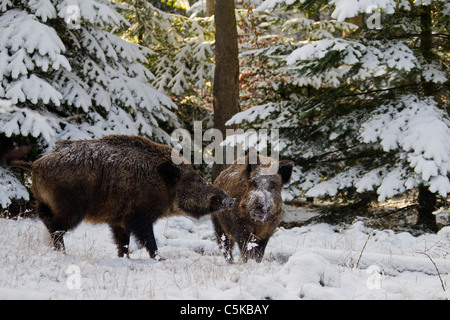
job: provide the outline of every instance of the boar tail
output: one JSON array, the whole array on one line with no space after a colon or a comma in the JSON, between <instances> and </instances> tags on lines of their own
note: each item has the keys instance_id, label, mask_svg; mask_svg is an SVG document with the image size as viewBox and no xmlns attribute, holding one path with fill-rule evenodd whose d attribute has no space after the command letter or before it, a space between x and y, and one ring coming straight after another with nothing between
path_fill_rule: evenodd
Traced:
<instances>
[{"instance_id":1,"label":"boar tail","mask_svg":"<svg viewBox=\"0 0 450 320\"><path fill-rule=\"evenodd\" d=\"M17 160L13 160L9 165L12 167L19 167L26 170L31 171L32 169L32 162L29 162Z\"/></svg>"},{"instance_id":2,"label":"boar tail","mask_svg":"<svg viewBox=\"0 0 450 320\"><path fill-rule=\"evenodd\" d=\"M4 158L5 161L7 166L15 167L19 167L24 169L27 170L31 170L32 168L32 162L29 162L18 160L23 157L30 151L31 147L27 146L20 146L22 147L17 147L8 152Z\"/></svg>"}]
</instances>

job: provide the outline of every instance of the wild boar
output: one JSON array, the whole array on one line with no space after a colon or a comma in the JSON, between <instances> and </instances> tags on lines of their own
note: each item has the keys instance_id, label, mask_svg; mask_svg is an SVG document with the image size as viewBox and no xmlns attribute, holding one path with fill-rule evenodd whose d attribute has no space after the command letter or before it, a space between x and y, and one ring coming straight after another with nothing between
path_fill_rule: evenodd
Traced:
<instances>
[{"instance_id":1,"label":"wild boar","mask_svg":"<svg viewBox=\"0 0 450 320\"><path fill-rule=\"evenodd\" d=\"M213 213L211 217L218 244L225 258L229 263L233 262L232 250L236 241L239 247L242 260L246 262L249 258L261 262L269 239L277 228L283 212L281 193L283 185L289 182L293 168L293 162L284 160L278 163L278 172L270 175L262 174L262 169L277 160L259 155L258 154L256 164L249 163L249 156L245 156L245 161L237 160L228 168L221 173L214 182L214 185L228 193L230 197L236 198L236 204L231 208L225 210L219 214Z\"/></svg>"},{"instance_id":2,"label":"wild boar","mask_svg":"<svg viewBox=\"0 0 450 320\"><path fill-rule=\"evenodd\" d=\"M215 211L226 209L233 204L233 200L223 191L202 179L189 164L175 165L171 159L172 147L155 143L144 137L120 135L112 135L94 140L61 141L48 153L32 163L17 160L21 150L8 154L7 159L10 165L32 170L32 192L37 202L37 213L50 233L53 245L58 250L65 250L63 236L70 229L74 228L83 220L95 223L107 223L111 228L119 256L128 256L128 247L131 233L148 251L151 258L159 259L153 228L153 223L158 219L165 216L184 214L197 218Z\"/></svg>"}]
</instances>

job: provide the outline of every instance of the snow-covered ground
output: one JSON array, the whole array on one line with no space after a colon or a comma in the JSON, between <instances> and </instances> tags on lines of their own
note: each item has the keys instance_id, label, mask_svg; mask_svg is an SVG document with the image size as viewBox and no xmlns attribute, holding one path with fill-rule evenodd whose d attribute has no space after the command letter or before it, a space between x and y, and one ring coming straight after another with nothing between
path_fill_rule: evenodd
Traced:
<instances>
[{"instance_id":1,"label":"snow-covered ground","mask_svg":"<svg viewBox=\"0 0 450 320\"><path fill-rule=\"evenodd\" d=\"M185 217L173 217L158 221L155 225L155 231L161 255L165 261L151 260L145 250L132 243L133 252L130 259L116 257L116 251L108 226L83 223L65 236L67 254L53 251L49 245L47 231L38 219L0 220L0 299L234 299L239 300L250 299L450 299L450 227L443 228L439 233L414 237L408 233L395 233L389 230L383 231L366 228L362 222L357 222L345 229L327 224L320 224L290 229L279 229L270 240L263 263L256 262L227 264L221 256L213 238L213 229L208 217L196 220Z\"/></svg>"}]
</instances>

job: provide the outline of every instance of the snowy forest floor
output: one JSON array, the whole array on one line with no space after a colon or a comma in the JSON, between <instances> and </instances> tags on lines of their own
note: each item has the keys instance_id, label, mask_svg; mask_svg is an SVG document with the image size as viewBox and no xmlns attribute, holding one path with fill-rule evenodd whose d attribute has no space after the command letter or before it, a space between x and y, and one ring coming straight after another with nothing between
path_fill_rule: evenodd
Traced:
<instances>
[{"instance_id":1,"label":"snowy forest floor","mask_svg":"<svg viewBox=\"0 0 450 320\"><path fill-rule=\"evenodd\" d=\"M264 260L259 264L255 262L227 264L221 255L215 242L212 226L208 216L198 220L185 217L173 217L158 221L154 226L160 253L165 261L157 261L150 259L145 249L140 249L132 240L130 259L118 258L109 228L105 225L82 224L65 236L66 254L54 251L49 245L49 238L44 226L38 219L0 219L0 299L244 299L450 299L450 226L444 227L436 234L426 234L416 237L406 232L395 233L390 230L379 230L365 226L362 221L356 221L346 227L322 223L288 229L279 228L269 242ZM288 207L286 211L289 217L301 220L310 218L314 213L303 208ZM239 255L235 247L235 261Z\"/></svg>"}]
</instances>

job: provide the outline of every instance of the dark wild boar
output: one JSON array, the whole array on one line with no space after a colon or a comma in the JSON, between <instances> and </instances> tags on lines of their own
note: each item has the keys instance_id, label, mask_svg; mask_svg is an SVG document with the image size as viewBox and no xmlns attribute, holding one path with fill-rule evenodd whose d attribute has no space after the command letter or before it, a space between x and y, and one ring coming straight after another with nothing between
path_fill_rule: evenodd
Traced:
<instances>
[{"instance_id":1,"label":"dark wild boar","mask_svg":"<svg viewBox=\"0 0 450 320\"><path fill-rule=\"evenodd\" d=\"M119 256L128 256L128 246L131 233L146 248L152 258L159 259L153 228L153 224L159 217L184 214L197 218L209 213L222 210L231 206L235 202L225 192L205 181L195 172L190 164L175 165L171 159L171 147L155 143L143 137L119 135L112 135L94 140L62 141L57 143L54 149L34 162L26 162L16 159L24 152L13 151L6 158L10 165L32 170L32 191L37 203L37 212L50 233L54 247L58 250L65 250L63 236L67 230L74 228L83 220L95 223L107 223L111 228Z\"/></svg>"},{"instance_id":2,"label":"dark wild boar","mask_svg":"<svg viewBox=\"0 0 450 320\"><path fill-rule=\"evenodd\" d=\"M279 161L278 166L278 172L270 175L262 174L262 169L268 165L271 160L273 165L276 160L258 155L256 159L256 164L249 163L249 156L246 156L244 164L238 164L237 160L219 175L213 184L228 193L232 197L237 199L236 204L231 208L224 211L219 214L213 213L211 217L220 248L226 260L231 263L233 262L232 252L235 242L239 247L242 259L245 263L249 258L261 262L268 241L278 226L283 212L281 193L283 185L289 182L293 168L293 161Z\"/></svg>"}]
</instances>

